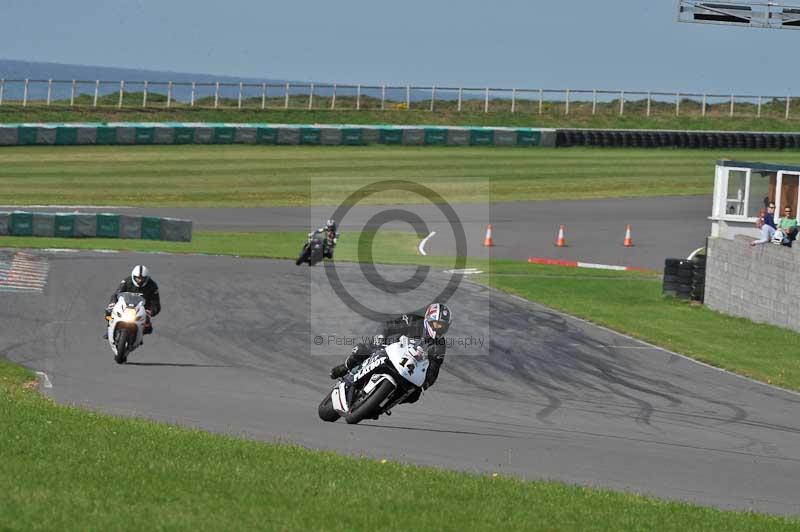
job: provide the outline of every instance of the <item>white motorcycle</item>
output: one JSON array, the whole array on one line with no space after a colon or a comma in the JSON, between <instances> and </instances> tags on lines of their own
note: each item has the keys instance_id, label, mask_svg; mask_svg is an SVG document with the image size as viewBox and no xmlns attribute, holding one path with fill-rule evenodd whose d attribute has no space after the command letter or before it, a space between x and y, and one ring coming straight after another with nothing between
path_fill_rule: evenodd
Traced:
<instances>
[{"instance_id":1,"label":"white motorcycle","mask_svg":"<svg viewBox=\"0 0 800 532\"><path fill-rule=\"evenodd\" d=\"M108 323L108 342L115 355L114 360L119 364L124 364L129 354L141 345L147 317L145 306L145 300L142 295L128 292L123 292L119 294L116 304L112 308L110 316L106 316Z\"/></svg>"},{"instance_id":2,"label":"white motorcycle","mask_svg":"<svg viewBox=\"0 0 800 532\"><path fill-rule=\"evenodd\" d=\"M348 424L358 423L364 419L377 419L382 414L390 415L392 408L399 404L422 387L429 367L429 362L425 348L418 343L403 336L398 341L377 351L338 381L319 405L318 412L321 419L330 422L334 422L343 416Z\"/></svg>"}]
</instances>

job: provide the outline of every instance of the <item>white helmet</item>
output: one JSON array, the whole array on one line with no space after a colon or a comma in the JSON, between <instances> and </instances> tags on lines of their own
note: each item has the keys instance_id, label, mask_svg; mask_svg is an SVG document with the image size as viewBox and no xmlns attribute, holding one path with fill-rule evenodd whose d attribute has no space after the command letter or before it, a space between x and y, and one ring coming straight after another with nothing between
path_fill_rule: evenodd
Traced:
<instances>
[{"instance_id":1,"label":"white helmet","mask_svg":"<svg viewBox=\"0 0 800 532\"><path fill-rule=\"evenodd\" d=\"M150 276L149 271L146 266L142 265L138 265L133 268L131 275L131 279L134 285L135 286L140 288L146 285L149 281Z\"/></svg>"}]
</instances>

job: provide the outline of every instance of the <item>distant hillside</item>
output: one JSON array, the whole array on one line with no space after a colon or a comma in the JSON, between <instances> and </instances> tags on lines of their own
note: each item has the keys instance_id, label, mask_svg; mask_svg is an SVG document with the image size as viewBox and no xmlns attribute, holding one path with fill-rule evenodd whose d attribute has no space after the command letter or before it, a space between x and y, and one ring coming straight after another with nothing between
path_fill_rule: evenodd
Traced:
<instances>
[{"instance_id":1,"label":"distant hillside","mask_svg":"<svg viewBox=\"0 0 800 532\"><path fill-rule=\"evenodd\" d=\"M0 59L0 78L9 79L30 79L97 80L116 81L121 80L142 81L147 80L153 82L165 81L186 82L203 82L218 81L223 82L276 83L288 81L284 79L270 78L243 78L194 73L182 73L142 69L79 65L43 62L36 62Z\"/></svg>"}]
</instances>

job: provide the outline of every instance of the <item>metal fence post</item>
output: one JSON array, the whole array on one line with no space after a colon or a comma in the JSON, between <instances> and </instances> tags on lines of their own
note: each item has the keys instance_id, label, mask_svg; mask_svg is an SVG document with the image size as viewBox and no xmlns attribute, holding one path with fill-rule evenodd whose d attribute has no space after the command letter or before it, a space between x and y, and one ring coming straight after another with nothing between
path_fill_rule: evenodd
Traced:
<instances>
[{"instance_id":1,"label":"metal fence post","mask_svg":"<svg viewBox=\"0 0 800 532\"><path fill-rule=\"evenodd\" d=\"M190 104L191 107L194 107L195 103L195 99L196 83L194 80L191 85Z\"/></svg>"},{"instance_id":2,"label":"metal fence post","mask_svg":"<svg viewBox=\"0 0 800 532\"><path fill-rule=\"evenodd\" d=\"M539 114L541 115L543 112L543 96L544 92L543 89L540 89L539 92Z\"/></svg>"},{"instance_id":3,"label":"metal fence post","mask_svg":"<svg viewBox=\"0 0 800 532\"><path fill-rule=\"evenodd\" d=\"M647 95L647 117L650 117L651 115L651 92L648 92Z\"/></svg>"},{"instance_id":4,"label":"metal fence post","mask_svg":"<svg viewBox=\"0 0 800 532\"><path fill-rule=\"evenodd\" d=\"M462 105L463 91L463 87L460 87L458 91L458 96L457 111L460 112L462 111Z\"/></svg>"},{"instance_id":5,"label":"metal fence post","mask_svg":"<svg viewBox=\"0 0 800 532\"><path fill-rule=\"evenodd\" d=\"M762 96L759 95L758 97L757 110L757 117L760 118L761 116L762 100Z\"/></svg>"},{"instance_id":6,"label":"metal fence post","mask_svg":"<svg viewBox=\"0 0 800 532\"><path fill-rule=\"evenodd\" d=\"M121 80L120 83L119 91L118 108L122 108L123 104L124 94L124 80Z\"/></svg>"},{"instance_id":7,"label":"metal fence post","mask_svg":"<svg viewBox=\"0 0 800 532\"><path fill-rule=\"evenodd\" d=\"M237 103L237 108L241 110L242 104L243 83L241 80L239 84L239 89Z\"/></svg>"},{"instance_id":8,"label":"metal fence post","mask_svg":"<svg viewBox=\"0 0 800 532\"><path fill-rule=\"evenodd\" d=\"M516 99L516 88L512 89L512 94L511 109L511 113L515 113Z\"/></svg>"},{"instance_id":9,"label":"metal fence post","mask_svg":"<svg viewBox=\"0 0 800 532\"><path fill-rule=\"evenodd\" d=\"M52 88L52 79L49 79L48 82L47 96L46 105L50 107L51 102Z\"/></svg>"},{"instance_id":10,"label":"metal fence post","mask_svg":"<svg viewBox=\"0 0 800 532\"><path fill-rule=\"evenodd\" d=\"M335 109L336 99L336 90L337 86L334 82L332 92L331 109Z\"/></svg>"},{"instance_id":11,"label":"metal fence post","mask_svg":"<svg viewBox=\"0 0 800 532\"><path fill-rule=\"evenodd\" d=\"M570 101L570 89L566 89L565 92L565 115L569 115Z\"/></svg>"},{"instance_id":12,"label":"metal fence post","mask_svg":"<svg viewBox=\"0 0 800 532\"><path fill-rule=\"evenodd\" d=\"M734 105L735 97L732 93L731 97L730 106L730 117L733 117L734 115Z\"/></svg>"},{"instance_id":13,"label":"metal fence post","mask_svg":"<svg viewBox=\"0 0 800 532\"><path fill-rule=\"evenodd\" d=\"M790 113L790 106L791 98L788 94L787 96L787 100L786 104L785 117L787 119L789 119Z\"/></svg>"},{"instance_id":14,"label":"metal fence post","mask_svg":"<svg viewBox=\"0 0 800 532\"><path fill-rule=\"evenodd\" d=\"M489 90L488 86L485 90L485 94L484 111L486 113L488 113L489 107Z\"/></svg>"},{"instance_id":15,"label":"metal fence post","mask_svg":"<svg viewBox=\"0 0 800 532\"><path fill-rule=\"evenodd\" d=\"M168 85L168 89L166 107L169 108L171 107L172 94L173 82L169 80Z\"/></svg>"},{"instance_id":16,"label":"metal fence post","mask_svg":"<svg viewBox=\"0 0 800 532\"><path fill-rule=\"evenodd\" d=\"M217 80L217 82L215 82L215 88L214 105L214 109L218 108L219 100L219 92L220 84Z\"/></svg>"},{"instance_id":17,"label":"metal fence post","mask_svg":"<svg viewBox=\"0 0 800 532\"><path fill-rule=\"evenodd\" d=\"M287 109L289 108L290 88L290 83L287 82L285 85L285 95L284 108Z\"/></svg>"},{"instance_id":18,"label":"metal fence post","mask_svg":"<svg viewBox=\"0 0 800 532\"><path fill-rule=\"evenodd\" d=\"M361 84L358 84L357 87L356 109L356 110L360 110L361 92Z\"/></svg>"},{"instance_id":19,"label":"metal fence post","mask_svg":"<svg viewBox=\"0 0 800 532\"><path fill-rule=\"evenodd\" d=\"M99 94L99 80L96 80L94 94L93 103L93 107L97 107L98 100Z\"/></svg>"},{"instance_id":20,"label":"metal fence post","mask_svg":"<svg viewBox=\"0 0 800 532\"><path fill-rule=\"evenodd\" d=\"M74 105L75 92L76 86L76 80L73 79L72 82L71 87L70 106Z\"/></svg>"},{"instance_id":21,"label":"metal fence post","mask_svg":"<svg viewBox=\"0 0 800 532\"><path fill-rule=\"evenodd\" d=\"M680 92L676 93L676 116L679 116L680 114Z\"/></svg>"},{"instance_id":22,"label":"metal fence post","mask_svg":"<svg viewBox=\"0 0 800 532\"><path fill-rule=\"evenodd\" d=\"M385 105L386 89L386 85L382 83L381 90L381 110L385 110Z\"/></svg>"},{"instance_id":23,"label":"metal fence post","mask_svg":"<svg viewBox=\"0 0 800 532\"><path fill-rule=\"evenodd\" d=\"M23 103L23 107L27 106L28 92L29 83L29 79L26 78L24 81Z\"/></svg>"},{"instance_id":24,"label":"metal fence post","mask_svg":"<svg viewBox=\"0 0 800 532\"><path fill-rule=\"evenodd\" d=\"M314 86L314 85L315 84L311 82L309 92L309 97L308 108L310 111L313 107Z\"/></svg>"},{"instance_id":25,"label":"metal fence post","mask_svg":"<svg viewBox=\"0 0 800 532\"><path fill-rule=\"evenodd\" d=\"M146 79L144 82L143 96L142 107L146 107L148 90L148 82Z\"/></svg>"},{"instance_id":26,"label":"metal fence post","mask_svg":"<svg viewBox=\"0 0 800 532\"><path fill-rule=\"evenodd\" d=\"M406 110L410 110L411 109L410 98L410 87L408 84L406 87Z\"/></svg>"},{"instance_id":27,"label":"metal fence post","mask_svg":"<svg viewBox=\"0 0 800 532\"><path fill-rule=\"evenodd\" d=\"M593 88L593 96L592 111L592 115L596 115L597 99L597 90Z\"/></svg>"},{"instance_id":28,"label":"metal fence post","mask_svg":"<svg viewBox=\"0 0 800 532\"><path fill-rule=\"evenodd\" d=\"M434 85L431 89L431 96L430 111L433 112L434 110L434 105L436 92L436 88Z\"/></svg>"},{"instance_id":29,"label":"metal fence post","mask_svg":"<svg viewBox=\"0 0 800 532\"><path fill-rule=\"evenodd\" d=\"M266 83L262 82L261 103L261 109L264 110L266 105Z\"/></svg>"},{"instance_id":30,"label":"metal fence post","mask_svg":"<svg viewBox=\"0 0 800 532\"><path fill-rule=\"evenodd\" d=\"M0 79L0 105L2 105L3 101L4 94L5 88L5 79L3 78L4 79Z\"/></svg>"},{"instance_id":31,"label":"metal fence post","mask_svg":"<svg viewBox=\"0 0 800 532\"><path fill-rule=\"evenodd\" d=\"M620 104L619 113L621 117L624 113L624 106L625 100L624 95L624 91L620 91Z\"/></svg>"},{"instance_id":32,"label":"metal fence post","mask_svg":"<svg viewBox=\"0 0 800 532\"><path fill-rule=\"evenodd\" d=\"M703 95L702 106L702 116L704 117L706 116L707 102L707 94L704 93Z\"/></svg>"}]
</instances>

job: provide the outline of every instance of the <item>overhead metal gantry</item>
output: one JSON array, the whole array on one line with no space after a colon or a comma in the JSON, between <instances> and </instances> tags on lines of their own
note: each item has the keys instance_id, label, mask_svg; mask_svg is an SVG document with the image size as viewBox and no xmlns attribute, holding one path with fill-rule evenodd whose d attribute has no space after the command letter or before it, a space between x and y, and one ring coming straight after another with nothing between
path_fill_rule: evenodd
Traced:
<instances>
[{"instance_id":1,"label":"overhead metal gantry","mask_svg":"<svg viewBox=\"0 0 800 532\"><path fill-rule=\"evenodd\" d=\"M719 2L695 0L678 0L678 21L682 22L741 26L772 29L800 29L800 7L773 2L759 2L733 1Z\"/></svg>"}]
</instances>

